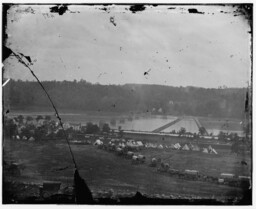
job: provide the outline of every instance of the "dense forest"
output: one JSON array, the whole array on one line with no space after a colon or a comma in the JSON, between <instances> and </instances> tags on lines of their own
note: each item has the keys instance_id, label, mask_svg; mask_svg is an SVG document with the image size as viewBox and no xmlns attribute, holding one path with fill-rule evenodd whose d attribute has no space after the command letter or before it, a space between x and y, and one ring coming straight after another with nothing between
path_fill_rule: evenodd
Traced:
<instances>
[{"instance_id":1,"label":"dense forest","mask_svg":"<svg viewBox=\"0 0 256 209\"><path fill-rule=\"evenodd\" d=\"M219 117L225 117L242 118L244 114L246 92L247 88L228 88L210 89L194 87L175 87L159 85L132 84L118 85L108 85L92 84L82 80L80 81L48 81L42 82L45 88L48 92L56 106L59 110L78 111L98 111L122 113L138 113L149 112L153 114L187 115ZM31 108L41 110L51 110L50 102L40 86L37 82L16 80L11 80L3 89L4 108L20 110L28 110Z\"/></svg>"}]
</instances>

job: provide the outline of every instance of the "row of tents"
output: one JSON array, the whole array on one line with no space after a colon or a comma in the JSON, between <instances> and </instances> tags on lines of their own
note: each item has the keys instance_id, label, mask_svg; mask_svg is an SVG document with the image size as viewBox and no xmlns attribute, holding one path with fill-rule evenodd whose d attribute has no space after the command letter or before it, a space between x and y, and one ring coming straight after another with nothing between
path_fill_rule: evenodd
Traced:
<instances>
[{"instance_id":1,"label":"row of tents","mask_svg":"<svg viewBox=\"0 0 256 209\"><path fill-rule=\"evenodd\" d=\"M107 143L110 145L115 145L121 148L125 148L125 147L133 149L134 148L140 148L144 147L144 145L141 141L129 140L125 141L124 139L122 140L118 140L118 141L113 139ZM102 141L99 139L97 139L94 143L94 145L103 145L103 141Z\"/></svg>"},{"instance_id":2,"label":"row of tents","mask_svg":"<svg viewBox=\"0 0 256 209\"><path fill-rule=\"evenodd\" d=\"M147 148L167 149L179 150L190 151L202 151L203 153L214 154L218 154L216 150L210 145L208 147L204 148L200 148L198 145L190 143L188 144L183 145L183 146L178 143L173 144L169 145L157 144L151 143L147 143L143 144L142 141L128 140L127 141L123 139L117 140L113 139L109 141L109 145L115 145L121 148L125 148L126 147L132 149L140 149L144 147ZM97 139L94 144L95 145L103 145L103 141L102 141L99 139Z\"/></svg>"},{"instance_id":3,"label":"row of tents","mask_svg":"<svg viewBox=\"0 0 256 209\"><path fill-rule=\"evenodd\" d=\"M202 151L203 153L218 154L216 150L215 149L211 147L211 145L207 148L203 148L201 149L198 145L194 145L190 143L191 144L186 144L182 146L178 143L174 144L169 145L171 146L159 144L147 143L145 145L146 148L153 148L164 149L164 148L177 150L181 150L190 151L188 150L195 151Z\"/></svg>"},{"instance_id":4,"label":"row of tents","mask_svg":"<svg viewBox=\"0 0 256 209\"><path fill-rule=\"evenodd\" d=\"M135 153L131 151L127 151L130 150L127 148L135 147L139 147L144 146L142 142L140 141L128 140L125 144L123 141L118 143L114 143L112 140L108 142L109 143L104 145L104 142L99 139L97 139L94 143L95 146L98 146L98 148L103 148L103 149L108 147L111 148L106 150L111 150L116 152L116 154L120 156L125 156L127 159L131 159L133 164L136 164L145 163L146 158L144 155L140 154L135 155Z\"/></svg>"},{"instance_id":5,"label":"row of tents","mask_svg":"<svg viewBox=\"0 0 256 209\"><path fill-rule=\"evenodd\" d=\"M35 141L35 139L32 135L31 137L23 136L15 135L17 136L12 136L13 139L21 140L28 141Z\"/></svg>"}]
</instances>

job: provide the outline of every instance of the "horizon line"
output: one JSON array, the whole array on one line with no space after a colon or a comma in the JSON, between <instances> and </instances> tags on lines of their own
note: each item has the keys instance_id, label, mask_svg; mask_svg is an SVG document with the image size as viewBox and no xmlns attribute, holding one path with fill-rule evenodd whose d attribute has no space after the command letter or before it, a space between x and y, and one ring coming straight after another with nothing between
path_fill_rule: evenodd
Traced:
<instances>
[{"instance_id":1,"label":"horizon line","mask_svg":"<svg viewBox=\"0 0 256 209\"><path fill-rule=\"evenodd\" d=\"M94 83L86 80L84 79L82 79L78 80L75 79L71 80L39 80L42 82L77 82L77 83L81 82L85 82L89 84L95 85L108 86L120 86L131 85L135 85L154 86L162 86L180 88L194 88L213 89L246 89L252 85L248 84L248 86L240 87L231 87L224 85L216 87L207 87L188 85L186 86L182 85L178 86L172 85L153 83L133 83L115 84L104 84L97 82ZM19 81L24 82L38 82L35 80L26 80L9 78L7 79L6 77L6 80L10 79L10 81L15 81L15 82ZM4 84L4 81L3 82Z\"/></svg>"}]
</instances>

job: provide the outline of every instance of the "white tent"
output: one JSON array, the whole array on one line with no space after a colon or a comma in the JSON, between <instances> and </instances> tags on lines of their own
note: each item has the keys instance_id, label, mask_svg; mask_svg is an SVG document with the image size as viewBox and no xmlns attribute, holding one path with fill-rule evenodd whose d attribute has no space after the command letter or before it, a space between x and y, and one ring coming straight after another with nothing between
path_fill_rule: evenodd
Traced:
<instances>
[{"instance_id":1,"label":"white tent","mask_svg":"<svg viewBox=\"0 0 256 209\"><path fill-rule=\"evenodd\" d=\"M212 149L211 145L208 146L208 151L211 152L213 148Z\"/></svg>"},{"instance_id":2,"label":"white tent","mask_svg":"<svg viewBox=\"0 0 256 209\"><path fill-rule=\"evenodd\" d=\"M177 143L173 146L177 149L180 149L181 147L182 146L178 143Z\"/></svg>"},{"instance_id":3,"label":"white tent","mask_svg":"<svg viewBox=\"0 0 256 209\"><path fill-rule=\"evenodd\" d=\"M102 145L104 143L98 139L97 139L94 144L95 145Z\"/></svg>"},{"instance_id":4,"label":"white tent","mask_svg":"<svg viewBox=\"0 0 256 209\"><path fill-rule=\"evenodd\" d=\"M215 149L212 148L211 153L216 154L218 154Z\"/></svg>"},{"instance_id":5,"label":"white tent","mask_svg":"<svg viewBox=\"0 0 256 209\"><path fill-rule=\"evenodd\" d=\"M171 144L170 147L172 149L176 149L175 145L173 144Z\"/></svg>"},{"instance_id":6,"label":"white tent","mask_svg":"<svg viewBox=\"0 0 256 209\"><path fill-rule=\"evenodd\" d=\"M131 141L127 141L126 144L128 146L133 146L133 143Z\"/></svg>"},{"instance_id":7,"label":"white tent","mask_svg":"<svg viewBox=\"0 0 256 209\"><path fill-rule=\"evenodd\" d=\"M202 150L203 153L208 153L208 152L207 148L203 148L203 152Z\"/></svg>"},{"instance_id":8,"label":"white tent","mask_svg":"<svg viewBox=\"0 0 256 209\"><path fill-rule=\"evenodd\" d=\"M31 136L28 140L29 141L35 141L35 138Z\"/></svg>"},{"instance_id":9,"label":"white tent","mask_svg":"<svg viewBox=\"0 0 256 209\"><path fill-rule=\"evenodd\" d=\"M145 156L140 154L139 156L138 154L138 158L141 162L145 162L145 158L146 160Z\"/></svg>"},{"instance_id":10,"label":"white tent","mask_svg":"<svg viewBox=\"0 0 256 209\"><path fill-rule=\"evenodd\" d=\"M135 154L133 152L129 151L128 150L127 155L129 157L131 157Z\"/></svg>"},{"instance_id":11,"label":"white tent","mask_svg":"<svg viewBox=\"0 0 256 209\"><path fill-rule=\"evenodd\" d=\"M137 141L137 145L141 147L142 145L143 147L143 143L141 141Z\"/></svg>"},{"instance_id":12,"label":"white tent","mask_svg":"<svg viewBox=\"0 0 256 209\"><path fill-rule=\"evenodd\" d=\"M185 144L182 149L183 150L184 150L188 151L189 149L188 145L186 144Z\"/></svg>"},{"instance_id":13,"label":"white tent","mask_svg":"<svg viewBox=\"0 0 256 209\"><path fill-rule=\"evenodd\" d=\"M152 144L151 148L152 147L153 148L157 148L157 145L156 144Z\"/></svg>"},{"instance_id":14,"label":"white tent","mask_svg":"<svg viewBox=\"0 0 256 209\"><path fill-rule=\"evenodd\" d=\"M140 146L135 143L136 142L130 141L128 141L126 144L127 147L133 148L137 148Z\"/></svg>"},{"instance_id":15,"label":"white tent","mask_svg":"<svg viewBox=\"0 0 256 209\"><path fill-rule=\"evenodd\" d=\"M137 161L138 160L138 156L133 155L132 158L133 161Z\"/></svg>"},{"instance_id":16,"label":"white tent","mask_svg":"<svg viewBox=\"0 0 256 209\"><path fill-rule=\"evenodd\" d=\"M129 140L125 143L130 143L131 144L136 142L133 140Z\"/></svg>"},{"instance_id":17,"label":"white tent","mask_svg":"<svg viewBox=\"0 0 256 209\"><path fill-rule=\"evenodd\" d=\"M122 148L126 147L125 146L125 144L123 143L119 143L118 146Z\"/></svg>"},{"instance_id":18,"label":"white tent","mask_svg":"<svg viewBox=\"0 0 256 209\"><path fill-rule=\"evenodd\" d=\"M160 144L158 147L159 149L163 149L163 145Z\"/></svg>"},{"instance_id":19,"label":"white tent","mask_svg":"<svg viewBox=\"0 0 256 209\"><path fill-rule=\"evenodd\" d=\"M121 152L123 150L119 147L117 148L116 149L117 152Z\"/></svg>"}]
</instances>

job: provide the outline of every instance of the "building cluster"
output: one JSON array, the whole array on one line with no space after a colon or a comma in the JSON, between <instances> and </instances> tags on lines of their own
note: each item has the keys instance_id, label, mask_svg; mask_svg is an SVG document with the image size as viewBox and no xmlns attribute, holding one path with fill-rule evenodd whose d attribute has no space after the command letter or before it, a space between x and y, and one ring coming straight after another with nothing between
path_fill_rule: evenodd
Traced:
<instances>
[{"instance_id":1,"label":"building cluster","mask_svg":"<svg viewBox=\"0 0 256 209\"><path fill-rule=\"evenodd\" d=\"M52 120L49 118L38 117L36 118L29 117L25 118L22 116L17 116L19 117L9 118L5 118L4 121L4 127L5 129L4 134L9 137L13 139L33 141L37 140L48 139L54 139L63 138L64 134L63 129L64 128L70 137L71 136L75 133L80 133L85 132L86 128L86 126L82 126L81 124L75 123L63 123L63 127L62 128L59 122Z\"/></svg>"}]
</instances>

